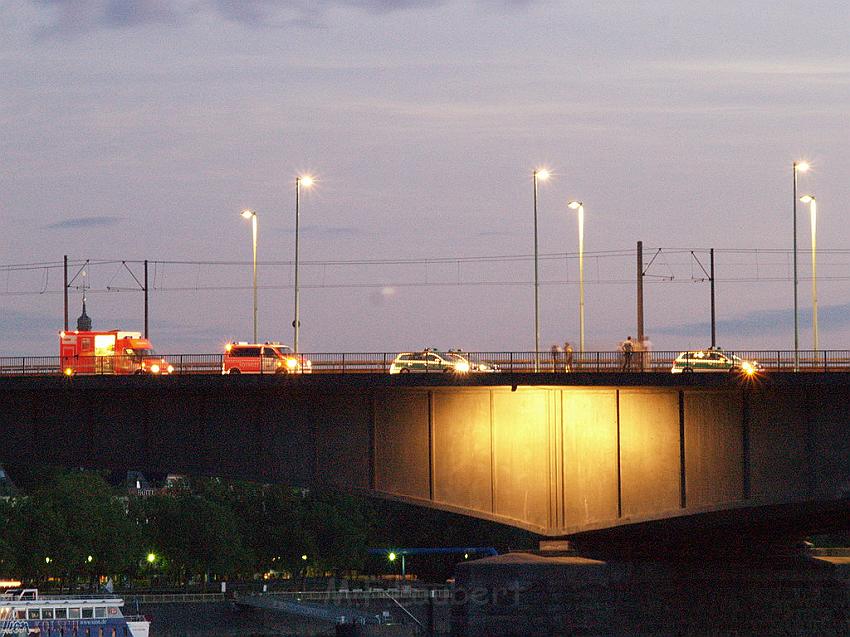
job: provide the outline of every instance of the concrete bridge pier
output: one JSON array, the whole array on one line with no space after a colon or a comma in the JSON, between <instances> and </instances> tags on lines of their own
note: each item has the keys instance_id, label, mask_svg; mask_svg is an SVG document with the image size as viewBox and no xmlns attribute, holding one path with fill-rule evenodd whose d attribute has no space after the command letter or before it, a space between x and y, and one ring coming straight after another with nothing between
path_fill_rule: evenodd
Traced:
<instances>
[{"instance_id":1,"label":"concrete bridge pier","mask_svg":"<svg viewBox=\"0 0 850 637\"><path fill-rule=\"evenodd\" d=\"M594 560L571 553L516 553L459 564L456 573L456 589L451 608L453 636L487 635L492 637L577 635L704 635L850 635L850 550L843 556L820 556L800 551L771 558L764 554L721 559L714 555L705 560L614 559Z\"/></svg>"}]
</instances>

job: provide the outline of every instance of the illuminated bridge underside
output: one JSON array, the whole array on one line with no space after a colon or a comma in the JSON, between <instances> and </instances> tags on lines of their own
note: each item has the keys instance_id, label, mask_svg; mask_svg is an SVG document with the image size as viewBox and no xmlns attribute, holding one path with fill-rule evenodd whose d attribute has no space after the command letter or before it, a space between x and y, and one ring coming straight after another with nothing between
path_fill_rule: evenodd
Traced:
<instances>
[{"instance_id":1,"label":"illuminated bridge underside","mask_svg":"<svg viewBox=\"0 0 850 637\"><path fill-rule=\"evenodd\" d=\"M0 415L0 462L15 463L38 461L63 465L192 473L301 484L328 483L503 522L550 536L580 535L620 527L638 529L644 523L723 516L742 519L757 510L769 511L778 529L788 520L811 531L836 518L847 520L850 503L850 380L811 376L745 386L728 378L645 379L626 384L616 375L566 387L555 375L526 387L519 377L477 380L372 377L351 379L324 375L287 379L255 377L26 379L1 381L5 407Z\"/></svg>"}]
</instances>

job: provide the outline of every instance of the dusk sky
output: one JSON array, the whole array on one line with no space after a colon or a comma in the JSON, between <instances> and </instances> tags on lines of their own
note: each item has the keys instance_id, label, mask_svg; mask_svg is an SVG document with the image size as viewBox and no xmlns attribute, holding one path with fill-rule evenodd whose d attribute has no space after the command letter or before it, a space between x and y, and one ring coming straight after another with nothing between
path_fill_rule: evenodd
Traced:
<instances>
[{"instance_id":1,"label":"dusk sky","mask_svg":"<svg viewBox=\"0 0 850 637\"><path fill-rule=\"evenodd\" d=\"M151 336L161 353L218 352L226 341L251 338L251 236L240 209L256 209L259 222L260 338L292 342L295 175L310 173L318 182L301 196L301 348L305 351L394 351L432 346L476 351L529 350L533 345L532 170L545 165L554 174L539 190L541 345L578 339L578 235L571 198L585 202L587 349L608 350L635 330L635 244L642 239L647 262L661 249L646 278L646 330L658 350L708 346L709 288L689 249L708 267L707 247L717 249L718 342L727 348L792 349L792 161L807 158L814 170L800 177L799 195L812 191L818 200L818 259L821 347L850 349L850 245L845 202L850 200L850 6L845 2L618 2L371 0L6 0L0 4L0 355L55 354L63 317L61 267L54 267L68 254L75 275L83 260L111 262L87 267L88 309L96 329L142 329L142 295L120 261L151 260ZM801 348L811 345L811 257L808 207L799 204ZM71 290L71 324L80 312L80 289Z\"/></svg>"}]
</instances>

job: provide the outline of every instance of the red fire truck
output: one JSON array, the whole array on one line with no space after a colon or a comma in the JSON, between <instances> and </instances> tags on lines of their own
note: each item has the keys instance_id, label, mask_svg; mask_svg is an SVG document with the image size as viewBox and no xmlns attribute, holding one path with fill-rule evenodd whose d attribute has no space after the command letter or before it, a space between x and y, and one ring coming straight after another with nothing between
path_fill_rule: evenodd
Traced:
<instances>
[{"instance_id":1,"label":"red fire truck","mask_svg":"<svg viewBox=\"0 0 850 637\"><path fill-rule=\"evenodd\" d=\"M139 332L114 330L110 331L77 331L59 332L61 368L64 374L71 376L77 374L146 374L163 375L173 373L174 367L155 353L149 340L141 337Z\"/></svg>"}]
</instances>

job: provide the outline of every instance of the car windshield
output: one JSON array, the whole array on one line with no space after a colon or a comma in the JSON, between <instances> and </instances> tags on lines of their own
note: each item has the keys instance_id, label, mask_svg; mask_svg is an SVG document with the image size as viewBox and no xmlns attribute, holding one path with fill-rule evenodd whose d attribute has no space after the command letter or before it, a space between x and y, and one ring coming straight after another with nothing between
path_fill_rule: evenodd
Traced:
<instances>
[{"instance_id":1,"label":"car windshield","mask_svg":"<svg viewBox=\"0 0 850 637\"><path fill-rule=\"evenodd\" d=\"M155 351L152 349L138 349L126 348L124 351L125 355L130 356L137 358L155 356Z\"/></svg>"},{"instance_id":2,"label":"car windshield","mask_svg":"<svg viewBox=\"0 0 850 637\"><path fill-rule=\"evenodd\" d=\"M284 356L288 356L294 353L291 347L284 345L279 346L275 346L276 351Z\"/></svg>"},{"instance_id":3,"label":"car windshield","mask_svg":"<svg viewBox=\"0 0 850 637\"><path fill-rule=\"evenodd\" d=\"M448 353L441 353L440 356L445 359L451 362L458 362L456 361L466 362L466 358L459 354L452 352Z\"/></svg>"}]
</instances>

